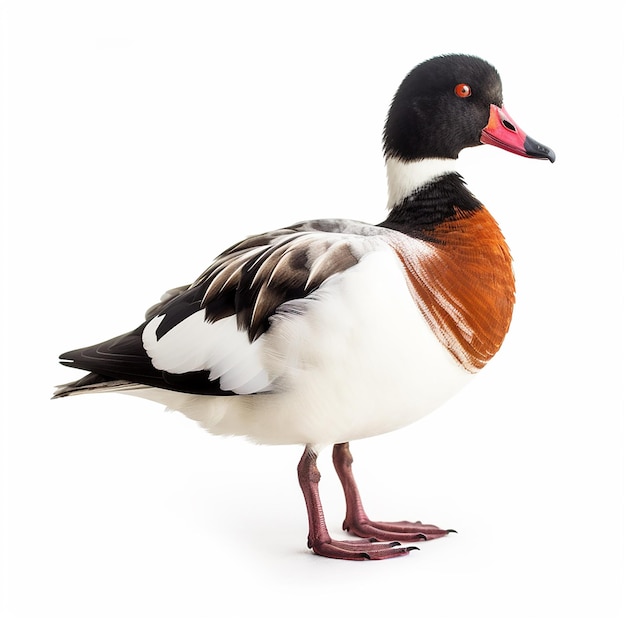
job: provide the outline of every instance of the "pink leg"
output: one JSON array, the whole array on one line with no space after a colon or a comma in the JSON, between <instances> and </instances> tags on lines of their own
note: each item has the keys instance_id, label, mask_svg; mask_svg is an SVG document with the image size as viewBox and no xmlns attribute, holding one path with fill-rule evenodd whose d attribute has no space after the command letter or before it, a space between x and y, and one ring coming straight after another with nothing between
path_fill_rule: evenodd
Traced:
<instances>
[{"instance_id":1,"label":"pink leg","mask_svg":"<svg viewBox=\"0 0 626 626\"><path fill-rule=\"evenodd\" d=\"M309 526L308 546L318 555L339 559L354 560L384 559L408 554L415 547L401 547L398 542L386 543L377 543L376 540L366 539L347 541L332 540L328 532L325 521L318 488L320 474L316 464L317 455L311 448L307 447L298 465L298 479L304 495L308 514Z\"/></svg>"},{"instance_id":2,"label":"pink leg","mask_svg":"<svg viewBox=\"0 0 626 626\"><path fill-rule=\"evenodd\" d=\"M382 541L421 541L441 537L456 531L444 530L432 525L425 525L418 522L378 522L370 520L364 510L351 467L353 459L349 449L348 442L334 445L333 454L333 462L343 487L346 500L346 517L342 527L347 531L359 537L375 539Z\"/></svg>"}]
</instances>

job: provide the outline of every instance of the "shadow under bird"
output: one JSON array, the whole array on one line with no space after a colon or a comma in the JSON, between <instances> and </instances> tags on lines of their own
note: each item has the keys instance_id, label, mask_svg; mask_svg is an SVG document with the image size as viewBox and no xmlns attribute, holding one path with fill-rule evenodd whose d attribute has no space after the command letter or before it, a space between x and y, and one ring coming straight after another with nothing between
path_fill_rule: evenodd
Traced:
<instances>
[{"instance_id":1,"label":"shadow under bird","mask_svg":"<svg viewBox=\"0 0 626 626\"><path fill-rule=\"evenodd\" d=\"M468 189L454 166L461 149L487 143L522 156L553 161L555 152L526 135L503 107L501 80L496 70L482 59L465 55L444 55L419 64L403 80L391 104L383 135L389 192L388 215L378 226L345 219L316 219L248 238L221 253L194 283L168 291L135 330L96 345L67 352L60 357L63 364L90 372L83 379L58 387L54 397L105 391L120 392L156 401L201 423L210 433L243 436L262 444L302 444L305 450L296 471L308 510L308 546L317 554L343 560L385 559L406 554L415 547L402 544L445 536L449 531L425 523L372 521L365 512L353 474L349 442L398 429L429 413L462 388L498 351L509 328L514 302L514 279L509 250L495 219ZM320 450L333 445L333 462L344 490L347 510L343 528L360 539L342 541L329 536L318 491L320 476L316 463Z\"/></svg>"}]
</instances>

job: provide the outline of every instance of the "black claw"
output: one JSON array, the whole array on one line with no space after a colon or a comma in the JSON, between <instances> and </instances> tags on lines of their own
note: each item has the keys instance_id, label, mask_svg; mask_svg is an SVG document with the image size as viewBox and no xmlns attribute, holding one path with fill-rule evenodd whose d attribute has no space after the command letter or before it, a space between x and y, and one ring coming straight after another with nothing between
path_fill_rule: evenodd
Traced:
<instances>
[{"instance_id":1,"label":"black claw","mask_svg":"<svg viewBox=\"0 0 626 626\"><path fill-rule=\"evenodd\" d=\"M360 553L359 556L367 560L371 560L372 557L367 553L363 552L364 553Z\"/></svg>"},{"instance_id":2,"label":"black claw","mask_svg":"<svg viewBox=\"0 0 626 626\"><path fill-rule=\"evenodd\" d=\"M420 548L416 546L408 546L406 549L407 551L420 550Z\"/></svg>"},{"instance_id":3,"label":"black claw","mask_svg":"<svg viewBox=\"0 0 626 626\"><path fill-rule=\"evenodd\" d=\"M389 547L396 547L401 545L401 543L397 541L396 541L389 543Z\"/></svg>"},{"instance_id":4,"label":"black claw","mask_svg":"<svg viewBox=\"0 0 626 626\"><path fill-rule=\"evenodd\" d=\"M421 533L420 532L417 536L418 541L419 540L423 540L426 541L428 538L425 534Z\"/></svg>"},{"instance_id":5,"label":"black claw","mask_svg":"<svg viewBox=\"0 0 626 626\"><path fill-rule=\"evenodd\" d=\"M447 529L446 533L453 533L458 534L456 530L452 529Z\"/></svg>"},{"instance_id":6,"label":"black claw","mask_svg":"<svg viewBox=\"0 0 626 626\"><path fill-rule=\"evenodd\" d=\"M379 540L373 537L372 538L368 538L368 541L371 543L378 543L379 541Z\"/></svg>"}]
</instances>

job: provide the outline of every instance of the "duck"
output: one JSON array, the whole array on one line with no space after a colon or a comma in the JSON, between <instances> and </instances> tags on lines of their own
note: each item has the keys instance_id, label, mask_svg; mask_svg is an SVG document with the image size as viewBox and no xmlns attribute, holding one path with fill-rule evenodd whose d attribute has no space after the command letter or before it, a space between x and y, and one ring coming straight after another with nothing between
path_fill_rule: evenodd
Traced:
<instances>
[{"instance_id":1,"label":"duck","mask_svg":"<svg viewBox=\"0 0 626 626\"><path fill-rule=\"evenodd\" d=\"M54 398L111 391L148 399L197 421L212 434L244 437L259 444L304 446L296 471L308 514L308 548L317 555L344 560L381 560L410 554L419 542L445 536L452 530L418 522L382 522L368 518L352 469L350 442L400 429L430 413L463 388L496 355L509 329L515 300L515 284L510 251L495 219L469 189L455 166L461 150L488 144L527 158L555 161L555 152L526 134L504 108L499 71L481 58L465 54L445 54L420 63L407 74L392 99L382 134L388 186L388 204L385 219L376 225L349 219L320 218L245 238L217 256L194 282L167 291L134 330L98 344L62 353L61 364L88 372L81 379L57 387ZM342 528L356 538L337 539L328 532L319 491L318 455L332 447L332 461L345 495L346 513Z\"/></svg>"}]
</instances>

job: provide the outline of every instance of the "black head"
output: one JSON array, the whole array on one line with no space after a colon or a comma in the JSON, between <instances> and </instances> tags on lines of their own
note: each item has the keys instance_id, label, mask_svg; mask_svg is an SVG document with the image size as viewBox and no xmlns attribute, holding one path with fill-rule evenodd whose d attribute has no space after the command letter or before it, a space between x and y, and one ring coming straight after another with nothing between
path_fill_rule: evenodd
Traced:
<instances>
[{"instance_id":1,"label":"black head","mask_svg":"<svg viewBox=\"0 0 626 626\"><path fill-rule=\"evenodd\" d=\"M482 129L487 125L490 115L490 105L502 106L502 84L497 70L482 59L466 55L447 55L434 58L415 67L402 82L391 104L384 132L384 149L386 157L395 157L406 161L424 158L456 158L463 148L480 145Z\"/></svg>"}]
</instances>

